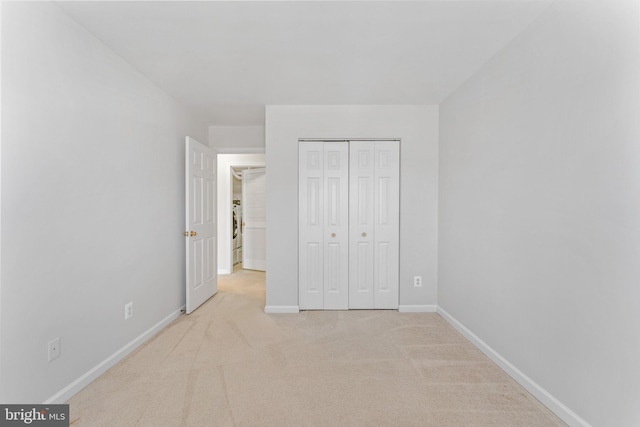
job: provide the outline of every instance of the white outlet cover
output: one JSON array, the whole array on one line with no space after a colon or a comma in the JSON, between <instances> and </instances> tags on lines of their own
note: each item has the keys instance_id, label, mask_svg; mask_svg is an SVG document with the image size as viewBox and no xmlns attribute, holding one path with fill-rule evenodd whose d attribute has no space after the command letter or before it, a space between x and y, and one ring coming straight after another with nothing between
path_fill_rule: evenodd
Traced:
<instances>
[{"instance_id":1,"label":"white outlet cover","mask_svg":"<svg viewBox=\"0 0 640 427\"><path fill-rule=\"evenodd\" d=\"M125 320L129 320L128 319L133 316L133 302L130 302L125 305Z\"/></svg>"}]
</instances>

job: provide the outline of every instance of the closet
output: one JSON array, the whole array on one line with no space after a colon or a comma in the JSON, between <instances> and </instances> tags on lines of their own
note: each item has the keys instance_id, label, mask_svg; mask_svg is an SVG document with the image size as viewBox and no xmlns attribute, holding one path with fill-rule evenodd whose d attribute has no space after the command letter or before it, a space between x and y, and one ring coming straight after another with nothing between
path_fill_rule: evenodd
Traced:
<instances>
[{"instance_id":1,"label":"closet","mask_svg":"<svg viewBox=\"0 0 640 427\"><path fill-rule=\"evenodd\" d=\"M299 141L299 305L301 310L316 309L398 309L399 243L399 141L352 141Z\"/></svg>"}]
</instances>

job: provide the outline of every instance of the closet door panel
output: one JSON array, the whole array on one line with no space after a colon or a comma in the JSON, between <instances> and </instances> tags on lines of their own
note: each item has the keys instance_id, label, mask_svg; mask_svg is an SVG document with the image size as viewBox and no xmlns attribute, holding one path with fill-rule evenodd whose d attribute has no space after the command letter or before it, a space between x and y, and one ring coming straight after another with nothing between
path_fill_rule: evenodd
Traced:
<instances>
[{"instance_id":1,"label":"closet door panel","mask_svg":"<svg viewBox=\"0 0 640 427\"><path fill-rule=\"evenodd\" d=\"M374 268L373 272L374 280L374 308L381 309L397 309L399 301L399 143L395 141L376 141L375 146L375 156L374 179L375 183L374 220L375 224L374 237Z\"/></svg>"},{"instance_id":2,"label":"closet door panel","mask_svg":"<svg viewBox=\"0 0 640 427\"><path fill-rule=\"evenodd\" d=\"M324 211L324 143L299 143L299 252L298 256L299 270L299 301L300 309L322 309L324 305Z\"/></svg>"},{"instance_id":3,"label":"closet door panel","mask_svg":"<svg viewBox=\"0 0 640 427\"><path fill-rule=\"evenodd\" d=\"M299 162L299 300L301 309L398 309L399 297L399 141L352 141L348 142L301 142Z\"/></svg>"},{"instance_id":4,"label":"closet door panel","mask_svg":"<svg viewBox=\"0 0 640 427\"><path fill-rule=\"evenodd\" d=\"M324 142L324 211L324 309L347 309L349 298L349 261L348 246L349 238L348 234L349 226L348 222L349 214L349 154L347 142Z\"/></svg>"},{"instance_id":5,"label":"closet door panel","mask_svg":"<svg viewBox=\"0 0 640 427\"><path fill-rule=\"evenodd\" d=\"M374 158L375 154L373 143L365 141L350 141L350 162L349 175L350 185L349 208L349 308L354 309L371 309L374 305L374 271L373 267L374 259Z\"/></svg>"}]
</instances>

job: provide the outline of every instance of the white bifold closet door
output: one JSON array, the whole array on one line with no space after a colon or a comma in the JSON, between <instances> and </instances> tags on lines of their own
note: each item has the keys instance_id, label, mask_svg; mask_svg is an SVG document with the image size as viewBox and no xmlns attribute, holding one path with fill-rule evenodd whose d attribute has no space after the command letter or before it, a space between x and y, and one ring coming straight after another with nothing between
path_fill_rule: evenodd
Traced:
<instances>
[{"instance_id":1,"label":"white bifold closet door","mask_svg":"<svg viewBox=\"0 0 640 427\"><path fill-rule=\"evenodd\" d=\"M349 184L348 179L349 155L347 142L301 142L299 149L299 301L300 309L348 309L348 196Z\"/></svg>"},{"instance_id":2,"label":"white bifold closet door","mask_svg":"<svg viewBox=\"0 0 640 427\"><path fill-rule=\"evenodd\" d=\"M399 219L399 141L344 141L340 142L301 142L299 151L299 309L398 309Z\"/></svg>"},{"instance_id":3,"label":"white bifold closet door","mask_svg":"<svg viewBox=\"0 0 640 427\"><path fill-rule=\"evenodd\" d=\"M350 141L350 150L349 255L349 309L397 309L399 301L399 143L395 141Z\"/></svg>"}]
</instances>

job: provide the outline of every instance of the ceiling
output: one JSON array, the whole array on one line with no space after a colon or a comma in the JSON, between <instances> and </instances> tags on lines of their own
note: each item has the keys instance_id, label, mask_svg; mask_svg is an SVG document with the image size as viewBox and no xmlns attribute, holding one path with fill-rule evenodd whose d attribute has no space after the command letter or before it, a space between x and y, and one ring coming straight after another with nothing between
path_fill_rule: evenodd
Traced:
<instances>
[{"instance_id":1,"label":"ceiling","mask_svg":"<svg viewBox=\"0 0 640 427\"><path fill-rule=\"evenodd\" d=\"M540 14L551 2L539 0L427 0L423 1L128 1L87 1L57 2L68 14L158 86L207 120L210 125L264 125L264 105L279 104L376 105L439 104Z\"/></svg>"}]
</instances>

